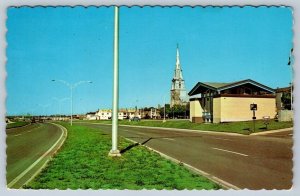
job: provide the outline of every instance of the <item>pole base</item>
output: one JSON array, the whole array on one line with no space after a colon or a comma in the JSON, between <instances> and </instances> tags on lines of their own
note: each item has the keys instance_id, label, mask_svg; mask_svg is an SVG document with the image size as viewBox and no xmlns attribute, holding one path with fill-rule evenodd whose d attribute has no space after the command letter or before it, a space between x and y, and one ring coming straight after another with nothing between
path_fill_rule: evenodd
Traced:
<instances>
[{"instance_id":1,"label":"pole base","mask_svg":"<svg viewBox=\"0 0 300 196\"><path fill-rule=\"evenodd\" d=\"M163 120L163 123L167 122L165 121L167 120Z\"/></svg>"},{"instance_id":2,"label":"pole base","mask_svg":"<svg viewBox=\"0 0 300 196\"><path fill-rule=\"evenodd\" d=\"M120 157L121 155L119 150L111 150L108 155L108 156L113 157Z\"/></svg>"}]
</instances>

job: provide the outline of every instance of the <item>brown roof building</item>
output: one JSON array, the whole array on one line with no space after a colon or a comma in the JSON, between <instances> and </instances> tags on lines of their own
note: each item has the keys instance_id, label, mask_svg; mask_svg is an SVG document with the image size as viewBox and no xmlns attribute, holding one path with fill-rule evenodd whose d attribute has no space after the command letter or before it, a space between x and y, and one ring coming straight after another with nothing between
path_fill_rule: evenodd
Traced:
<instances>
[{"instance_id":1,"label":"brown roof building","mask_svg":"<svg viewBox=\"0 0 300 196\"><path fill-rule=\"evenodd\" d=\"M253 111L250 110L250 104L257 104L256 118L261 119L265 116L269 116L270 118L274 118L276 114L275 94L275 90L271 88L250 79L240 81L228 83L204 82L198 82L190 92L188 93L190 97L190 120L193 122L209 122L218 123L222 122L243 121L252 120L253 115Z\"/></svg>"}]
</instances>

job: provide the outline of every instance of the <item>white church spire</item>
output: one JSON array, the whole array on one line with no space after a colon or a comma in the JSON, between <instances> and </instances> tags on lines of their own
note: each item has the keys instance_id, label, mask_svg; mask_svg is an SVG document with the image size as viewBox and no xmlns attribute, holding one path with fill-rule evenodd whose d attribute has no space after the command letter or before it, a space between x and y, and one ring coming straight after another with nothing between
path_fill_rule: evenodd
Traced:
<instances>
[{"instance_id":1,"label":"white church spire","mask_svg":"<svg viewBox=\"0 0 300 196\"><path fill-rule=\"evenodd\" d=\"M174 76L172 80L171 93L171 102L170 104L172 108L175 105L186 105L187 101L188 103L188 97L185 88L185 82L182 75L182 71L180 63L180 59L179 50L178 44L177 43L176 56L176 63Z\"/></svg>"},{"instance_id":2,"label":"white church spire","mask_svg":"<svg viewBox=\"0 0 300 196\"><path fill-rule=\"evenodd\" d=\"M178 43L177 45L177 49L176 62L176 69L181 69L180 66L180 61L179 50Z\"/></svg>"},{"instance_id":3,"label":"white church spire","mask_svg":"<svg viewBox=\"0 0 300 196\"><path fill-rule=\"evenodd\" d=\"M174 79L183 79L181 67L180 62L179 47L177 43L177 50L176 59L176 63L175 70Z\"/></svg>"}]
</instances>

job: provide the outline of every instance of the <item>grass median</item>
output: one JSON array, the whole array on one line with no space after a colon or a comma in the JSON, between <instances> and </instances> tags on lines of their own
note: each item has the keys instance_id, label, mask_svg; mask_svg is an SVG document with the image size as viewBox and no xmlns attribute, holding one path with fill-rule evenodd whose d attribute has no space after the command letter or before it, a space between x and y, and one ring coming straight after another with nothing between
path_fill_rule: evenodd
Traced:
<instances>
[{"instance_id":1,"label":"grass median","mask_svg":"<svg viewBox=\"0 0 300 196\"><path fill-rule=\"evenodd\" d=\"M293 127L293 122L289 121L290 122L278 122L274 120L270 120L268 125L264 124L264 120L255 120L255 131L253 121L236 122L222 123L193 123L188 120L169 120L163 123L161 120L144 120L138 121L121 120L118 124L125 125L144 126L155 127L174 128L187 129L200 130L209 131L228 132L244 134L247 134L256 132L260 132L270 130L276 130L286 128ZM109 124L112 122L103 120L99 121L79 121L82 122L89 122L98 123Z\"/></svg>"},{"instance_id":2,"label":"grass median","mask_svg":"<svg viewBox=\"0 0 300 196\"><path fill-rule=\"evenodd\" d=\"M29 122L20 121L18 122L13 122L6 125L6 129L14 128L19 127L25 126L31 123Z\"/></svg>"},{"instance_id":3,"label":"grass median","mask_svg":"<svg viewBox=\"0 0 300 196\"><path fill-rule=\"evenodd\" d=\"M35 179L23 188L38 189L90 189L129 189L133 190L148 189L179 189L221 189L219 185L210 181L204 177L198 175L191 172L184 167L163 158L158 154L147 149L143 146L138 145L123 153L121 157L109 157L108 153L111 148L111 136L104 133L100 130L77 125L70 126L65 123L61 124L68 129L68 136L62 148ZM122 138L119 138L119 148L124 149L133 144Z\"/></svg>"}]
</instances>

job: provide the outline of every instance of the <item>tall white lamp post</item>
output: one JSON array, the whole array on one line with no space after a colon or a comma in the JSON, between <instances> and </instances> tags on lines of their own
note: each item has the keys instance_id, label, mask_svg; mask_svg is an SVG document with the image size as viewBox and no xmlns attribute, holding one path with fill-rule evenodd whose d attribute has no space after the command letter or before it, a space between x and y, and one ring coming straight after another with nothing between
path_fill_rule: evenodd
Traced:
<instances>
[{"instance_id":1,"label":"tall white lamp post","mask_svg":"<svg viewBox=\"0 0 300 196\"><path fill-rule=\"evenodd\" d=\"M118 110L119 90L119 80L118 82L119 76L119 26L119 7L115 5L114 12L114 56L113 77L113 103L112 124L112 148L109 153L109 156L113 156L113 157L117 156L121 156L120 152L118 149L118 121Z\"/></svg>"},{"instance_id":2,"label":"tall white lamp post","mask_svg":"<svg viewBox=\"0 0 300 196\"><path fill-rule=\"evenodd\" d=\"M84 83L92 83L92 81L80 81L73 84L71 84L63 80L51 80L54 82L58 82L62 83L68 87L70 88L71 96L70 95L71 103L71 119L70 123L72 127L73 121L73 89L74 89L78 86Z\"/></svg>"}]
</instances>

